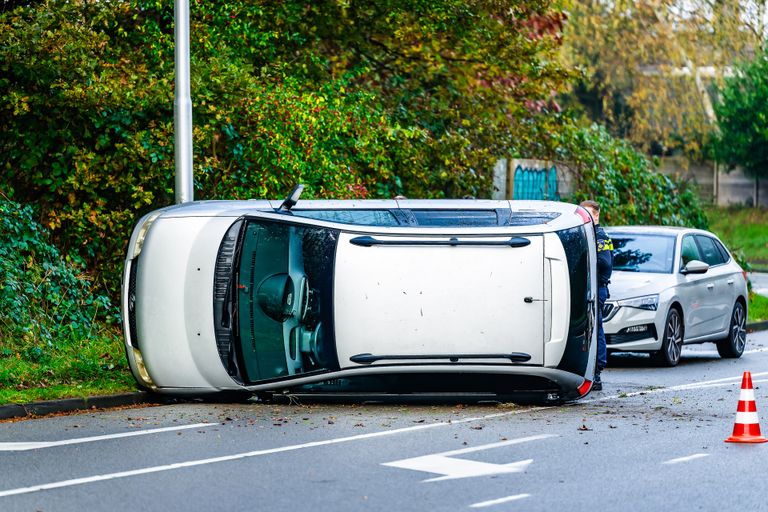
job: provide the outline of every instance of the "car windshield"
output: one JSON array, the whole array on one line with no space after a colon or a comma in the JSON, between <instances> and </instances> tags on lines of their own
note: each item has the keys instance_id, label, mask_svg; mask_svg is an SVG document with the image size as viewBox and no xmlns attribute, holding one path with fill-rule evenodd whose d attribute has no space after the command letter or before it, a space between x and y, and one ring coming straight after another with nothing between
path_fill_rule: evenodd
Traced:
<instances>
[{"instance_id":1,"label":"car windshield","mask_svg":"<svg viewBox=\"0 0 768 512\"><path fill-rule=\"evenodd\" d=\"M672 273L673 269L675 237L667 235L637 234L625 233L609 233L614 248L613 253L613 270L618 271L660 273Z\"/></svg>"},{"instance_id":2,"label":"car windshield","mask_svg":"<svg viewBox=\"0 0 768 512\"><path fill-rule=\"evenodd\" d=\"M333 269L338 232L332 229L297 226L268 221L248 220L242 234L237 277L237 319L239 343L239 356L245 382L255 382L339 367L334 347L332 299Z\"/></svg>"}]
</instances>

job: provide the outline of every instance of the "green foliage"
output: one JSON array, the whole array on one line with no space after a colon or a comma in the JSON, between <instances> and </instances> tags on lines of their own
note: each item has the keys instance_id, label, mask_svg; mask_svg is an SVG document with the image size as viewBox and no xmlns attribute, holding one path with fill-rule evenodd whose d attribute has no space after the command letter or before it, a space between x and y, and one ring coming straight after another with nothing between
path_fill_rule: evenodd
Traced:
<instances>
[{"instance_id":1,"label":"green foliage","mask_svg":"<svg viewBox=\"0 0 768 512\"><path fill-rule=\"evenodd\" d=\"M749 296L748 315L748 321L753 322L764 321L768 320L768 297L767 297L750 292Z\"/></svg>"},{"instance_id":2,"label":"green foliage","mask_svg":"<svg viewBox=\"0 0 768 512\"><path fill-rule=\"evenodd\" d=\"M753 269L763 271L768 270L768 209L764 208L740 207L733 206L729 207L709 207L707 212L710 228L729 248L745 270Z\"/></svg>"},{"instance_id":3,"label":"green foliage","mask_svg":"<svg viewBox=\"0 0 768 512\"><path fill-rule=\"evenodd\" d=\"M116 323L116 312L105 296L93 293L93 286L84 273L84 266L76 259L65 257L50 243L48 232L36 222L32 208L5 200L0 200L0 274L2 281L0 288L0 388L23 388L33 385L39 386L47 383L80 382L101 377L106 373L125 368Z\"/></svg>"},{"instance_id":4,"label":"green foliage","mask_svg":"<svg viewBox=\"0 0 768 512\"><path fill-rule=\"evenodd\" d=\"M724 71L733 66L734 60L749 56L765 42L764 22L761 16L748 14L749 8L745 2L690 0L683 5L677 0L636 1L632 0L572 2L564 38L564 55L585 72L567 101L583 110L590 120L608 126L612 134L630 139L638 147L655 154L681 154L693 160L700 160L705 154L705 146L716 130L710 97L712 91L722 81Z\"/></svg>"},{"instance_id":5,"label":"green foliage","mask_svg":"<svg viewBox=\"0 0 768 512\"><path fill-rule=\"evenodd\" d=\"M762 50L753 60L742 63L732 77L726 79L725 84L719 92L719 100L715 106L720 132L713 143L714 152L717 159L728 164L743 166L748 173L757 176L768 176L768 51Z\"/></svg>"},{"instance_id":6,"label":"green foliage","mask_svg":"<svg viewBox=\"0 0 768 512\"><path fill-rule=\"evenodd\" d=\"M574 170L577 181L572 201L577 202L587 199L597 200L601 205L601 222L606 225L637 224L683 226L707 228L707 219L694 189L686 182L668 177L656 171L652 163L626 141L612 137L605 128L596 125L586 128L580 128L566 123L559 133L541 134L539 140L546 144L538 149L543 158L556 161Z\"/></svg>"},{"instance_id":7,"label":"green foliage","mask_svg":"<svg viewBox=\"0 0 768 512\"><path fill-rule=\"evenodd\" d=\"M195 195L198 199L282 197L297 181L308 184L307 197L451 197L489 195L494 161L506 153L511 141L527 137L530 115L552 108L551 96L562 89L569 75L556 58L565 16L558 4L547 1L377 0L356 1L212 2L197 0L190 4L191 89L193 102ZM0 12L0 182L12 199L25 204L39 204L42 223L51 230L59 248L81 255L100 278L98 285L116 295L125 247L133 224L144 212L173 203L174 172L173 85L173 3L142 0L115 2L51 0Z\"/></svg>"},{"instance_id":8,"label":"green foliage","mask_svg":"<svg viewBox=\"0 0 768 512\"><path fill-rule=\"evenodd\" d=\"M31 359L40 359L42 347L53 347L62 340L84 337L94 334L95 318L115 318L115 312L105 296L92 293L92 285L84 273L84 266L76 259L63 257L49 241L47 231L35 221L32 208L9 201L0 201L0 273L3 283L0 293L0 332L3 338L18 343L33 343L27 352Z\"/></svg>"}]
</instances>

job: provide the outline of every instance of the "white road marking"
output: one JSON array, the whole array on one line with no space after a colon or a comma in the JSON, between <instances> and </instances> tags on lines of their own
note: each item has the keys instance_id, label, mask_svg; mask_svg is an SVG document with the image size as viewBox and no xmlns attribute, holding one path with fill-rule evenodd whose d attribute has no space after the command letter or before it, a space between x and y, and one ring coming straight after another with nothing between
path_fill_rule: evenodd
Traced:
<instances>
[{"instance_id":1,"label":"white road marking","mask_svg":"<svg viewBox=\"0 0 768 512\"><path fill-rule=\"evenodd\" d=\"M520 494L502 498L481 502L470 505L471 508L477 508L486 507L518 500L530 497L530 494Z\"/></svg>"},{"instance_id":2,"label":"white road marking","mask_svg":"<svg viewBox=\"0 0 768 512\"><path fill-rule=\"evenodd\" d=\"M678 391L693 390L714 387L723 387L737 385L741 385L742 375L736 377L732 377L675 386L655 388L635 392L616 394L603 397L580 400L579 403L591 403L630 397ZM762 372L760 373L752 373L753 380L753 384L757 383L768 382L768 379L757 380L753 377L768 376L768 372ZM603 381L606 382L610 383L610 381Z\"/></svg>"},{"instance_id":3,"label":"white road marking","mask_svg":"<svg viewBox=\"0 0 768 512\"><path fill-rule=\"evenodd\" d=\"M674 464L684 462L701 458L709 456L707 454L699 453L688 456L672 459L662 462L662 464Z\"/></svg>"},{"instance_id":4,"label":"white road marking","mask_svg":"<svg viewBox=\"0 0 768 512\"><path fill-rule=\"evenodd\" d=\"M0 491L0 498L8 496L23 494L96 482L185 468L272 454L366 439L453 425L474 422L546 409L543 407L537 407L487 415L479 417L464 418L447 422L439 422L346 437L325 440L241 453L237 454L163 465L107 474L81 478Z\"/></svg>"},{"instance_id":5,"label":"white road marking","mask_svg":"<svg viewBox=\"0 0 768 512\"><path fill-rule=\"evenodd\" d=\"M461 455L478 451L543 439L557 437L553 434L544 434L532 436L439 453L399 460L381 464L387 466L439 474L444 476L423 480L429 482L471 477L524 472L533 460L531 459L505 464L495 464L463 459L452 458L452 456Z\"/></svg>"},{"instance_id":6,"label":"white road marking","mask_svg":"<svg viewBox=\"0 0 768 512\"><path fill-rule=\"evenodd\" d=\"M217 425L217 423L200 423L190 425L166 427L153 429L142 430L98 436L68 439L59 441L41 442L0 442L0 451L22 451L76 444L106 440L144 435L195 428L199 428Z\"/></svg>"}]
</instances>

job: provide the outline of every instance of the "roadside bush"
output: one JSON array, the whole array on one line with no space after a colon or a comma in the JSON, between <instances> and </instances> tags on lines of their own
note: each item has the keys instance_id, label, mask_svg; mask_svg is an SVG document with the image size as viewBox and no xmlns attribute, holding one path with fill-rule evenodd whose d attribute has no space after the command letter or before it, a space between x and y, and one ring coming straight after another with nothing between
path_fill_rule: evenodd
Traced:
<instances>
[{"instance_id":1,"label":"roadside bush","mask_svg":"<svg viewBox=\"0 0 768 512\"><path fill-rule=\"evenodd\" d=\"M604 225L643 224L707 228L707 217L694 188L683 180L672 178L658 172L650 160L624 140L615 138L602 126L579 127L568 125L558 133L542 134L540 140L547 144L538 149L543 158L555 161L574 170L577 179L574 196L570 199L577 203L585 199L594 199L601 203L601 221Z\"/></svg>"},{"instance_id":2,"label":"roadside bush","mask_svg":"<svg viewBox=\"0 0 768 512\"><path fill-rule=\"evenodd\" d=\"M0 358L14 358L42 364L50 360L53 352L64 349L68 345L101 336L104 329L114 329L118 319L117 312L106 296L96 293L82 263L77 259L62 255L49 241L49 232L36 221L31 207L0 199L0 273L3 277L3 285L0 289Z\"/></svg>"},{"instance_id":3,"label":"roadside bush","mask_svg":"<svg viewBox=\"0 0 768 512\"><path fill-rule=\"evenodd\" d=\"M493 163L511 140L527 129L519 120L530 115L529 104L550 99L552 92L563 89L569 74L556 58L565 15L560 6L535 0L467 2L463 0L411 0L340 2L335 0L266 2L209 2L194 0L190 8L191 98L194 109L193 154L196 199L280 198L299 182L306 183L305 197L390 197L402 193L414 197L486 196L491 188ZM80 255L100 288L116 298L124 254L132 226L145 212L174 202L174 83L173 4L151 0L100 2L53 0L0 11L0 188L15 202L39 205L39 218L63 253Z\"/></svg>"}]
</instances>

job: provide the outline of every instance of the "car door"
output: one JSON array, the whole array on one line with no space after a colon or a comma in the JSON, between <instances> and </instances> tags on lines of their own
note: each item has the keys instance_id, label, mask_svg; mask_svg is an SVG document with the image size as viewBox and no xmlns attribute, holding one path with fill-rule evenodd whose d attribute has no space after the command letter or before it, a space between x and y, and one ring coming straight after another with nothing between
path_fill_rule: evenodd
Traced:
<instances>
[{"instance_id":1,"label":"car door","mask_svg":"<svg viewBox=\"0 0 768 512\"><path fill-rule=\"evenodd\" d=\"M735 290L733 285L735 276L729 271L722 253L719 249L716 241L711 237L701 234L695 234L695 238L701 253L702 260L711 266L705 275L706 301L706 308L707 318L703 325L705 334L711 334L724 330L730 318L730 313L735 300Z\"/></svg>"},{"instance_id":2,"label":"car door","mask_svg":"<svg viewBox=\"0 0 768 512\"><path fill-rule=\"evenodd\" d=\"M680 271L679 275L678 295L683 308L684 323L685 329L684 335L685 339L698 338L706 333L708 319L707 304L712 302L710 284L706 274L683 274L683 269L689 262L695 260L702 261L701 252L693 234L686 234L681 238L679 265Z\"/></svg>"}]
</instances>

